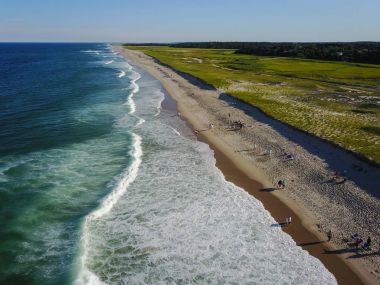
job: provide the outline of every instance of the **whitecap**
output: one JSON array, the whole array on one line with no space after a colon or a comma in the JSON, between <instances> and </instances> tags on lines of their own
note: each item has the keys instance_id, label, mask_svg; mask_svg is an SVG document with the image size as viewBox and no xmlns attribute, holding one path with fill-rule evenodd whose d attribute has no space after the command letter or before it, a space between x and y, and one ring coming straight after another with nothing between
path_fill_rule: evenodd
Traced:
<instances>
[{"instance_id":1,"label":"whitecap","mask_svg":"<svg viewBox=\"0 0 380 285\"><path fill-rule=\"evenodd\" d=\"M78 277L73 284L105 284L100 280L98 276L89 270L86 265L89 247L88 228L91 221L96 220L108 214L117 202L126 191L129 185L136 179L140 164L141 164L142 151L141 142L141 137L133 133L132 132L133 140L133 151L130 153L134 160L131 165L120 177L118 182L111 193L106 197L98 208L87 216L85 219L82 232L82 252L80 268Z\"/></svg>"},{"instance_id":2,"label":"whitecap","mask_svg":"<svg viewBox=\"0 0 380 285\"><path fill-rule=\"evenodd\" d=\"M172 126L171 128L175 134L178 134L176 135L180 136L180 133L178 132L179 131L174 128Z\"/></svg>"},{"instance_id":3,"label":"whitecap","mask_svg":"<svg viewBox=\"0 0 380 285\"><path fill-rule=\"evenodd\" d=\"M126 72L125 71L121 71L118 75L118 78L121 78L125 76L126 74Z\"/></svg>"}]
</instances>

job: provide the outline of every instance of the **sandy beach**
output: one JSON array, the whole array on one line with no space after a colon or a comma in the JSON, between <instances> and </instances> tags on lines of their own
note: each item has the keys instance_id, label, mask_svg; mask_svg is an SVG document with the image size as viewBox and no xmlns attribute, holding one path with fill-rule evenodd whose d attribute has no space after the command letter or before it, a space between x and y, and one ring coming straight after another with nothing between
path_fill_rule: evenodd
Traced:
<instances>
[{"instance_id":1,"label":"sandy beach","mask_svg":"<svg viewBox=\"0 0 380 285\"><path fill-rule=\"evenodd\" d=\"M283 228L296 242L311 254L321 260L328 270L334 274L339 284L380 284L380 255L376 252L380 241L380 194L376 187L380 182L380 169L356 158L351 154L326 142L298 131L265 115L257 109L241 102L187 75L160 64L155 60L141 52L124 49L120 46L113 47L120 52L132 63L142 68L158 79L175 103L180 116L185 119L201 141L208 143L215 153L217 167L221 169L227 179L256 197L279 223L284 223L286 217L292 216L292 224ZM365 241L369 235L372 239L372 251L358 250L350 246L351 236L358 233ZM244 121L245 126L238 130L231 127L234 121ZM277 181L286 179L285 189L276 189ZM332 171L338 171L345 175L336 180L332 179ZM173 107L174 103L167 97L163 107ZM332 232L331 242L326 239L328 231Z\"/></svg>"}]
</instances>

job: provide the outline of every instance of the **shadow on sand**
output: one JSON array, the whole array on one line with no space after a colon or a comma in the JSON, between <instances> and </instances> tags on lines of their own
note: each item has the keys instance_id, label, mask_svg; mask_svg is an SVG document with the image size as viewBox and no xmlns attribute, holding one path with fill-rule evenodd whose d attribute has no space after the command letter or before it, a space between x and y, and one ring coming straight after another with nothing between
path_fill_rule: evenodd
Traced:
<instances>
[{"instance_id":1,"label":"shadow on sand","mask_svg":"<svg viewBox=\"0 0 380 285\"><path fill-rule=\"evenodd\" d=\"M271 227L283 227L287 225L284 221L283 223L279 223L271 224L270 228Z\"/></svg>"},{"instance_id":2,"label":"shadow on sand","mask_svg":"<svg viewBox=\"0 0 380 285\"><path fill-rule=\"evenodd\" d=\"M364 189L376 197L380 197L380 193L377 189L376 183L371 182L370 179L363 179L363 173L354 170L349 162L356 161L361 165L368 170L372 169L373 172L377 172L378 168L369 164L361 159L359 159L353 154L333 144L315 136L296 129L288 125L268 116L259 109L258 108L243 102L225 93L221 93L218 98L231 106L232 106L242 111L247 115L253 118L261 124L266 125L270 125L273 129L286 138L296 144L300 145L312 154L318 156L326 162L330 169L335 169L340 171L349 170L349 178L355 182L360 187ZM342 157L342 160L337 160L336 157ZM336 155L330 155L333 151Z\"/></svg>"},{"instance_id":3,"label":"shadow on sand","mask_svg":"<svg viewBox=\"0 0 380 285\"><path fill-rule=\"evenodd\" d=\"M276 190L275 188L264 188L259 190L262 192L272 192Z\"/></svg>"},{"instance_id":4,"label":"shadow on sand","mask_svg":"<svg viewBox=\"0 0 380 285\"><path fill-rule=\"evenodd\" d=\"M322 241L317 241L313 242L305 243L298 244L298 246L302 246L303 247L316 245L326 243L324 242L328 242L324 240Z\"/></svg>"}]
</instances>

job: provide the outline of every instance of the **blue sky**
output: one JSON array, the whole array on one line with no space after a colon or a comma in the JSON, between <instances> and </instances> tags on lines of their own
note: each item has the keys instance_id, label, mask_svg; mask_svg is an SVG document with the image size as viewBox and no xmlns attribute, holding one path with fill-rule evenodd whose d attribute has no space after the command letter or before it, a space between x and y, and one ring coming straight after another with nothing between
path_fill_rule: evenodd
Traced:
<instances>
[{"instance_id":1,"label":"blue sky","mask_svg":"<svg viewBox=\"0 0 380 285\"><path fill-rule=\"evenodd\" d=\"M71 0L0 0L0 41L79 41L124 42L165 42L188 41L359 41L363 40L380 41L380 0L212 0Z\"/></svg>"}]
</instances>

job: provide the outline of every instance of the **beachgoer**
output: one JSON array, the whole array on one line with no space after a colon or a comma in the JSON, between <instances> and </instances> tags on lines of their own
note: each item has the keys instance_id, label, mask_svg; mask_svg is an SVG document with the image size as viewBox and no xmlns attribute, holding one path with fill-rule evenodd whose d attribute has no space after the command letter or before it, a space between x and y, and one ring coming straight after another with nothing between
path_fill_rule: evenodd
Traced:
<instances>
[{"instance_id":1,"label":"beachgoer","mask_svg":"<svg viewBox=\"0 0 380 285\"><path fill-rule=\"evenodd\" d=\"M357 249L363 241L360 237L358 237L355 242L355 245Z\"/></svg>"},{"instance_id":2,"label":"beachgoer","mask_svg":"<svg viewBox=\"0 0 380 285\"><path fill-rule=\"evenodd\" d=\"M292 217L290 215L288 218L288 224L291 224L292 220Z\"/></svg>"},{"instance_id":3,"label":"beachgoer","mask_svg":"<svg viewBox=\"0 0 380 285\"><path fill-rule=\"evenodd\" d=\"M363 249L369 249L371 245L371 239L369 236L366 242L363 246Z\"/></svg>"},{"instance_id":4,"label":"beachgoer","mask_svg":"<svg viewBox=\"0 0 380 285\"><path fill-rule=\"evenodd\" d=\"M335 180L339 178L340 178L340 172L336 170L336 171L333 172L333 179L335 179Z\"/></svg>"},{"instance_id":5,"label":"beachgoer","mask_svg":"<svg viewBox=\"0 0 380 285\"><path fill-rule=\"evenodd\" d=\"M278 186L278 188L282 188L283 182L282 184L282 180L279 180L277 184Z\"/></svg>"},{"instance_id":6,"label":"beachgoer","mask_svg":"<svg viewBox=\"0 0 380 285\"><path fill-rule=\"evenodd\" d=\"M356 242L356 241L359 237L360 236L356 233L353 235L351 235L352 241L355 242Z\"/></svg>"},{"instance_id":7,"label":"beachgoer","mask_svg":"<svg viewBox=\"0 0 380 285\"><path fill-rule=\"evenodd\" d=\"M330 241L332 237L332 233L331 229L330 229L327 234L328 240L329 241Z\"/></svg>"},{"instance_id":8,"label":"beachgoer","mask_svg":"<svg viewBox=\"0 0 380 285\"><path fill-rule=\"evenodd\" d=\"M269 149L268 152L269 156L273 155L272 154L272 149Z\"/></svg>"}]
</instances>

